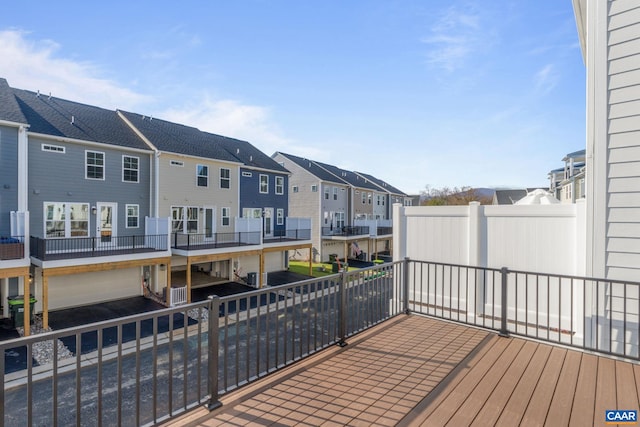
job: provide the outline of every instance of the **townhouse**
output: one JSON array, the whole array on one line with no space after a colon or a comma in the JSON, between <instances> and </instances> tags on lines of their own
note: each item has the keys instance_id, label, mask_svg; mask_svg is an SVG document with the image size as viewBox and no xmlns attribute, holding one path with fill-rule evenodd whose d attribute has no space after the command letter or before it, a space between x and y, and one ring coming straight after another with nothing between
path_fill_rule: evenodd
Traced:
<instances>
[{"instance_id":1,"label":"townhouse","mask_svg":"<svg viewBox=\"0 0 640 427\"><path fill-rule=\"evenodd\" d=\"M311 238L313 245L313 261L328 261L333 255L343 258L356 258L362 260L368 260L376 255L390 251L392 235L390 204L400 201L404 204L411 204L410 198L400 191L381 180L366 174L349 171L328 164L307 159L287 153L277 152L271 156L292 173L289 179L290 187L289 207L292 215L312 218L312 227Z\"/></svg>"},{"instance_id":2,"label":"townhouse","mask_svg":"<svg viewBox=\"0 0 640 427\"><path fill-rule=\"evenodd\" d=\"M28 123L9 87L5 79L0 79L0 318L9 318L8 296L31 294L29 277L29 224L27 200L27 135ZM29 316L30 307L27 303L25 315ZM28 334L29 325L25 327Z\"/></svg>"},{"instance_id":3,"label":"townhouse","mask_svg":"<svg viewBox=\"0 0 640 427\"><path fill-rule=\"evenodd\" d=\"M155 217L151 210L151 174L153 153L118 116L116 112L29 91L11 88L12 93L29 125L27 132L28 179L27 198L30 238L32 292L38 300L35 310L43 313L43 326L48 327L48 311L110 300L143 295L159 278L158 267L169 262L168 221Z\"/></svg>"}]
</instances>

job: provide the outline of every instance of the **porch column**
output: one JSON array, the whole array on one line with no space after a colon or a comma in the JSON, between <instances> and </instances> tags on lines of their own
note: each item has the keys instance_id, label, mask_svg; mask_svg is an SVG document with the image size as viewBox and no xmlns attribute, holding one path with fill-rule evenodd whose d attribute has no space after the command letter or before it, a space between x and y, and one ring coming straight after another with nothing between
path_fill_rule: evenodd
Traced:
<instances>
[{"instance_id":1,"label":"porch column","mask_svg":"<svg viewBox=\"0 0 640 427\"><path fill-rule=\"evenodd\" d=\"M312 245L309 245L309 276L313 276L313 258Z\"/></svg>"},{"instance_id":2,"label":"porch column","mask_svg":"<svg viewBox=\"0 0 640 427\"><path fill-rule=\"evenodd\" d=\"M258 284L258 288L262 288L263 286L263 276L265 268L264 263L265 265L265 258L264 251L261 251L259 257L259 271Z\"/></svg>"},{"instance_id":3,"label":"porch column","mask_svg":"<svg viewBox=\"0 0 640 427\"><path fill-rule=\"evenodd\" d=\"M166 281L167 295L167 299L166 304L171 307L171 265L169 260L166 265L166 275L167 273Z\"/></svg>"},{"instance_id":4,"label":"porch column","mask_svg":"<svg viewBox=\"0 0 640 427\"><path fill-rule=\"evenodd\" d=\"M24 336L30 336L30 318L31 314L30 303L30 290L29 275L24 275L19 278L22 283L23 292L24 298L24 313L23 311L24 319L23 317L24 323Z\"/></svg>"},{"instance_id":5,"label":"porch column","mask_svg":"<svg viewBox=\"0 0 640 427\"><path fill-rule=\"evenodd\" d=\"M187 262L186 281L187 302L188 303L192 302L191 301L191 283L192 279L191 274L191 261L190 257L187 257Z\"/></svg>"},{"instance_id":6,"label":"porch column","mask_svg":"<svg viewBox=\"0 0 640 427\"><path fill-rule=\"evenodd\" d=\"M49 327L48 322L48 277L43 269L42 274L42 290L43 296L42 294L43 299L42 303L43 317L43 328L47 329Z\"/></svg>"}]
</instances>

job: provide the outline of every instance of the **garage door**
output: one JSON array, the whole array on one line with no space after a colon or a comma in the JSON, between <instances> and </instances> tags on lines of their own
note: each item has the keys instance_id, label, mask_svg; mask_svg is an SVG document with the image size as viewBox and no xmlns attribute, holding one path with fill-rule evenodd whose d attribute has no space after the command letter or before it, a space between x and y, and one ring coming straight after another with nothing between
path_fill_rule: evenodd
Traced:
<instances>
[{"instance_id":1,"label":"garage door","mask_svg":"<svg viewBox=\"0 0 640 427\"><path fill-rule=\"evenodd\" d=\"M92 273L84 273L61 276L53 276L48 279L49 287L49 310L53 310L136 296L142 295L141 274L141 267Z\"/></svg>"}]
</instances>

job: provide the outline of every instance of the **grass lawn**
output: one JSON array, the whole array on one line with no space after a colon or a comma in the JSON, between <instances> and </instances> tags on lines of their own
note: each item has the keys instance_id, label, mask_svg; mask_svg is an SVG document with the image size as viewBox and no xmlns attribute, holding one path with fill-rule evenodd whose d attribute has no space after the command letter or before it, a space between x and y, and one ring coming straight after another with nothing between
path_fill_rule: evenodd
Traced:
<instances>
[{"instance_id":1,"label":"grass lawn","mask_svg":"<svg viewBox=\"0 0 640 427\"><path fill-rule=\"evenodd\" d=\"M332 263L312 263L312 273L313 277L321 277L334 274L336 274L332 272ZM289 271L294 272L300 274L309 275L309 263L302 261L289 261ZM356 269L349 267L349 271Z\"/></svg>"}]
</instances>

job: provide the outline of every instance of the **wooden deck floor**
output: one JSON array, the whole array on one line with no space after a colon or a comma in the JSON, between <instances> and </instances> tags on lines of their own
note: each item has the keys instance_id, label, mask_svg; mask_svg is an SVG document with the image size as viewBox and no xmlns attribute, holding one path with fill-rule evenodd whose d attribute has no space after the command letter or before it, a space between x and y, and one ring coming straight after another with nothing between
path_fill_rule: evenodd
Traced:
<instances>
[{"instance_id":1,"label":"wooden deck floor","mask_svg":"<svg viewBox=\"0 0 640 427\"><path fill-rule=\"evenodd\" d=\"M523 425L578 426L605 425L604 413L608 409L639 409L640 365L615 360L517 338L502 338L490 332L415 315L398 317L351 339L346 347L329 349L251 385L223 397L222 407L210 413L203 409L193 411L166 425L185 426L303 425L398 426L464 426Z\"/></svg>"}]
</instances>

